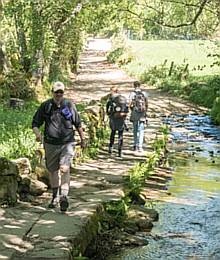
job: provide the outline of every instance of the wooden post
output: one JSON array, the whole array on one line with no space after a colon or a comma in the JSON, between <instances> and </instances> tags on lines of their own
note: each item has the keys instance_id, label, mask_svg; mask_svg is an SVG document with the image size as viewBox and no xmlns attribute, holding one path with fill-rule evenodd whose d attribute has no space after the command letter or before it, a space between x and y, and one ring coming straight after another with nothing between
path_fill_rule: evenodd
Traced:
<instances>
[{"instance_id":1,"label":"wooden post","mask_svg":"<svg viewBox=\"0 0 220 260\"><path fill-rule=\"evenodd\" d=\"M169 71L168 76L171 76L174 65L174 61L172 61L171 64Z\"/></svg>"}]
</instances>

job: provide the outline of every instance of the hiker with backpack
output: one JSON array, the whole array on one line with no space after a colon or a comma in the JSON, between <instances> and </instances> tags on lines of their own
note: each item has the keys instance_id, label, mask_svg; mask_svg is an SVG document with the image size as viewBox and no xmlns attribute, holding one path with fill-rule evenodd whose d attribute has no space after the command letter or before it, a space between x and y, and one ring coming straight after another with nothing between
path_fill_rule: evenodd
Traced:
<instances>
[{"instance_id":1,"label":"hiker with backpack","mask_svg":"<svg viewBox=\"0 0 220 260\"><path fill-rule=\"evenodd\" d=\"M131 113L130 120L133 124L133 150L142 152L143 150L144 132L145 124L147 121L147 116L148 102L148 98L147 93L141 90L139 81L136 81L133 83L134 87L134 91L131 92L129 98L129 106L131 110Z\"/></svg>"},{"instance_id":2,"label":"hiker with backpack","mask_svg":"<svg viewBox=\"0 0 220 260\"><path fill-rule=\"evenodd\" d=\"M52 198L48 208L54 208L60 204L60 210L65 212L69 206L68 197L70 182L70 168L74 153L74 131L73 126L75 127L79 134L81 141L81 147L84 148L85 146L83 131L81 124L81 120L75 106L71 101L63 98L65 86L62 82L54 82L52 92L53 98L49 99L42 103L33 116L32 124L32 128L38 142L43 142L45 153L46 166L50 174L50 180L52 191ZM44 124L44 138L42 139L40 128Z\"/></svg>"},{"instance_id":3,"label":"hiker with backpack","mask_svg":"<svg viewBox=\"0 0 220 260\"><path fill-rule=\"evenodd\" d=\"M118 88L114 85L110 90L111 92L108 99L106 106L106 110L107 114L109 117L109 123L111 131L110 138L110 140L108 150L108 151L111 155L115 139L116 132L118 132L118 156L121 157L122 155L123 137L123 133L126 128L125 122L128 111L129 111L126 97L118 93Z\"/></svg>"}]
</instances>

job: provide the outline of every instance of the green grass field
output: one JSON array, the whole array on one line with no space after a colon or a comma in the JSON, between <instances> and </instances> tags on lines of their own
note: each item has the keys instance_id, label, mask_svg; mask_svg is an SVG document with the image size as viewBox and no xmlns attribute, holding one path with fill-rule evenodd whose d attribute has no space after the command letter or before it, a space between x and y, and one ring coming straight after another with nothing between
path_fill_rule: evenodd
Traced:
<instances>
[{"instance_id":1,"label":"green grass field","mask_svg":"<svg viewBox=\"0 0 220 260\"><path fill-rule=\"evenodd\" d=\"M212 53L216 50L216 46L213 42L206 40L161 40L143 41L139 41L129 40L128 44L132 48L135 59L129 64L125 67L134 75L139 75L148 68L156 65L163 64L166 59L167 61L167 66L171 66L170 65L173 60L175 64L189 64L189 68L191 73L198 76L220 74L220 67L217 66L211 67L210 66L214 61L212 57L207 57L208 54ZM198 67L206 66L201 70Z\"/></svg>"}]
</instances>

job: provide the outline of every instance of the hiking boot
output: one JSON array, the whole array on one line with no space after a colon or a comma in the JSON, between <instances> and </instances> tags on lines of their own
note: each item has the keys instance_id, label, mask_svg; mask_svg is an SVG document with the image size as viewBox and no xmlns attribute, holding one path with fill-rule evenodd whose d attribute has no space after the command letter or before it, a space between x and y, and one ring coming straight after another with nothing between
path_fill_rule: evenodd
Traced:
<instances>
[{"instance_id":1,"label":"hiking boot","mask_svg":"<svg viewBox=\"0 0 220 260\"><path fill-rule=\"evenodd\" d=\"M58 199L57 198L53 198L50 203L49 202L48 208L52 209L57 207L58 205Z\"/></svg>"},{"instance_id":2,"label":"hiking boot","mask_svg":"<svg viewBox=\"0 0 220 260\"><path fill-rule=\"evenodd\" d=\"M69 206L69 204L68 200L66 196L62 196L60 199L60 211L62 212L66 212Z\"/></svg>"},{"instance_id":3,"label":"hiking boot","mask_svg":"<svg viewBox=\"0 0 220 260\"><path fill-rule=\"evenodd\" d=\"M122 150L120 148L118 151L118 157L122 157Z\"/></svg>"},{"instance_id":4,"label":"hiking boot","mask_svg":"<svg viewBox=\"0 0 220 260\"><path fill-rule=\"evenodd\" d=\"M125 131L129 131L129 126L128 128L127 124L124 124L124 127Z\"/></svg>"},{"instance_id":5,"label":"hiking boot","mask_svg":"<svg viewBox=\"0 0 220 260\"><path fill-rule=\"evenodd\" d=\"M109 154L112 154L112 146L109 146L108 151Z\"/></svg>"},{"instance_id":6,"label":"hiking boot","mask_svg":"<svg viewBox=\"0 0 220 260\"><path fill-rule=\"evenodd\" d=\"M137 151L137 146L135 144L133 147L133 151Z\"/></svg>"}]
</instances>

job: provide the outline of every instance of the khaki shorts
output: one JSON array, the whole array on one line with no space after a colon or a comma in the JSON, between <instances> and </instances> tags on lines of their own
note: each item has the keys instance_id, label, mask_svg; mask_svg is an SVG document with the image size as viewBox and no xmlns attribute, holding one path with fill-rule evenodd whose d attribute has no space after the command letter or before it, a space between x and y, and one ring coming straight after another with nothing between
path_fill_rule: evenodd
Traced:
<instances>
[{"instance_id":1,"label":"khaki shorts","mask_svg":"<svg viewBox=\"0 0 220 260\"><path fill-rule=\"evenodd\" d=\"M61 165L65 165L70 166L73 158L74 156L74 143L72 142L69 143L60 145L56 145L45 143L44 144L45 154L46 166L49 172L51 172L51 173L59 170L60 166Z\"/></svg>"}]
</instances>

